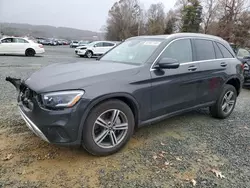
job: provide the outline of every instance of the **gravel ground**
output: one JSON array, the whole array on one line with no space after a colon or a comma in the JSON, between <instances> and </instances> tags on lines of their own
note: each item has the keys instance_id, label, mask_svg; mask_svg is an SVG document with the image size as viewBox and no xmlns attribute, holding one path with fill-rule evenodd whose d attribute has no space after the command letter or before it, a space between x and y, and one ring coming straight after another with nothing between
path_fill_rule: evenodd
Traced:
<instances>
[{"instance_id":1,"label":"gravel ground","mask_svg":"<svg viewBox=\"0 0 250 188\"><path fill-rule=\"evenodd\" d=\"M76 57L73 50L67 47L47 47L44 55L37 57L9 56L0 56L0 115L0 187L21 188L44 187L99 187L103 188L110 187L150 187L206 187L245 188L250 187L250 127L249 123L250 115L250 90L243 90L239 97L235 110L227 120L218 120L210 117L207 109L202 109L169 119L158 124L139 129L125 148L118 153L107 157L95 157L91 156L81 149L60 147L45 143L28 130L17 111L15 99L16 95L14 87L4 81L6 76L26 77L36 70L51 63L75 62L83 59Z\"/></svg>"}]
</instances>

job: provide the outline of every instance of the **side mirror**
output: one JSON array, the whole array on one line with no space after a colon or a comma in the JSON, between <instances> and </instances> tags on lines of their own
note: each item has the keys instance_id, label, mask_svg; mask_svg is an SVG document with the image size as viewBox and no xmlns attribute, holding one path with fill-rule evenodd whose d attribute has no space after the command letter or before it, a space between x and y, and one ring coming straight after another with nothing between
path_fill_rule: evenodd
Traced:
<instances>
[{"instance_id":1,"label":"side mirror","mask_svg":"<svg viewBox=\"0 0 250 188\"><path fill-rule=\"evenodd\" d=\"M94 48L98 46L94 45L93 48L94 46Z\"/></svg>"},{"instance_id":2,"label":"side mirror","mask_svg":"<svg viewBox=\"0 0 250 188\"><path fill-rule=\"evenodd\" d=\"M164 69L176 69L180 66L180 62L179 64L178 60L170 58L162 58L155 67L155 68Z\"/></svg>"}]
</instances>

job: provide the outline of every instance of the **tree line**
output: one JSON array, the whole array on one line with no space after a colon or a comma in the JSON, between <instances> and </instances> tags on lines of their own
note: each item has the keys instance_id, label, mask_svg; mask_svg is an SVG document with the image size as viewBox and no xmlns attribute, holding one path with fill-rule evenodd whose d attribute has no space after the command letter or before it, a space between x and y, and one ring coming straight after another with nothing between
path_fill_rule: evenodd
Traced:
<instances>
[{"instance_id":1,"label":"tree line","mask_svg":"<svg viewBox=\"0 0 250 188\"><path fill-rule=\"evenodd\" d=\"M243 46L250 46L249 40L250 34L250 8L248 0L177 0L174 8L166 12L163 3L151 4L148 10L143 9L139 0L120 0L113 5L109 11L106 27L106 38L109 40L123 40L130 37L140 35L147 35L170 34L178 32L190 32L210 34L219 36L230 42Z\"/></svg>"}]
</instances>

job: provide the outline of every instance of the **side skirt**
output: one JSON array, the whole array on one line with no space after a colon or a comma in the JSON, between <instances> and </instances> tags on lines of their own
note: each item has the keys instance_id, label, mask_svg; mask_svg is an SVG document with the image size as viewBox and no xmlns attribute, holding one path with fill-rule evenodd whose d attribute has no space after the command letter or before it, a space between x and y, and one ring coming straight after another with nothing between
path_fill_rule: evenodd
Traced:
<instances>
[{"instance_id":1,"label":"side skirt","mask_svg":"<svg viewBox=\"0 0 250 188\"><path fill-rule=\"evenodd\" d=\"M161 121L174 116L182 114L187 112L192 111L196 109L212 106L214 103L215 105L215 101L213 102L211 102L203 104L197 105L193 107L182 110L181 110L167 114L154 118L144 121L141 122L138 127L140 127L153 124Z\"/></svg>"}]
</instances>

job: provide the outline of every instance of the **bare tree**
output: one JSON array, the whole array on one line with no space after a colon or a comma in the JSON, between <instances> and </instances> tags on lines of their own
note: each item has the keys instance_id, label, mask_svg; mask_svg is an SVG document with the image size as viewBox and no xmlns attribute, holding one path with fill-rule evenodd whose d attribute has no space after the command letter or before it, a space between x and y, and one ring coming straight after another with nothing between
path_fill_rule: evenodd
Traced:
<instances>
[{"instance_id":1,"label":"bare tree","mask_svg":"<svg viewBox=\"0 0 250 188\"><path fill-rule=\"evenodd\" d=\"M214 22L216 20L218 8L218 0L204 0L202 1L203 9L203 21L204 29L204 33L209 33L209 27L213 21Z\"/></svg>"},{"instance_id":2,"label":"bare tree","mask_svg":"<svg viewBox=\"0 0 250 188\"><path fill-rule=\"evenodd\" d=\"M163 34L165 29L165 18L164 5L162 3L158 3L156 4L152 4L149 9L148 12L147 17L148 15L147 27L148 25L148 34Z\"/></svg>"},{"instance_id":3,"label":"bare tree","mask_svg":"<svg viewBox=\"0 0 250 188\"><path fill-rule=\"evenodd\" d=\"M237 22L241 14L248 5L247 6L248 0L220 0L218 6L219 6L219 10L221 10L221 15L219 21L219 28L218 35L229 41L232 41L233 39L233 32Z\"/></svg>"},{"instance_id":4,"label":"bare tree","mask_svg":"<svg viewBox=\"0 0 250 188\"><path fill-rule=\"evenodd\" d=\"M112 7L109 12L109 17L107 21L107 31L106 38L110 40L122 40L132 36L138 35L138 27L139 19L137 19L138 13L137 13L139 5L137 0L119 0L121 1L115 3Z\"/></svg>"}]
</instances>

